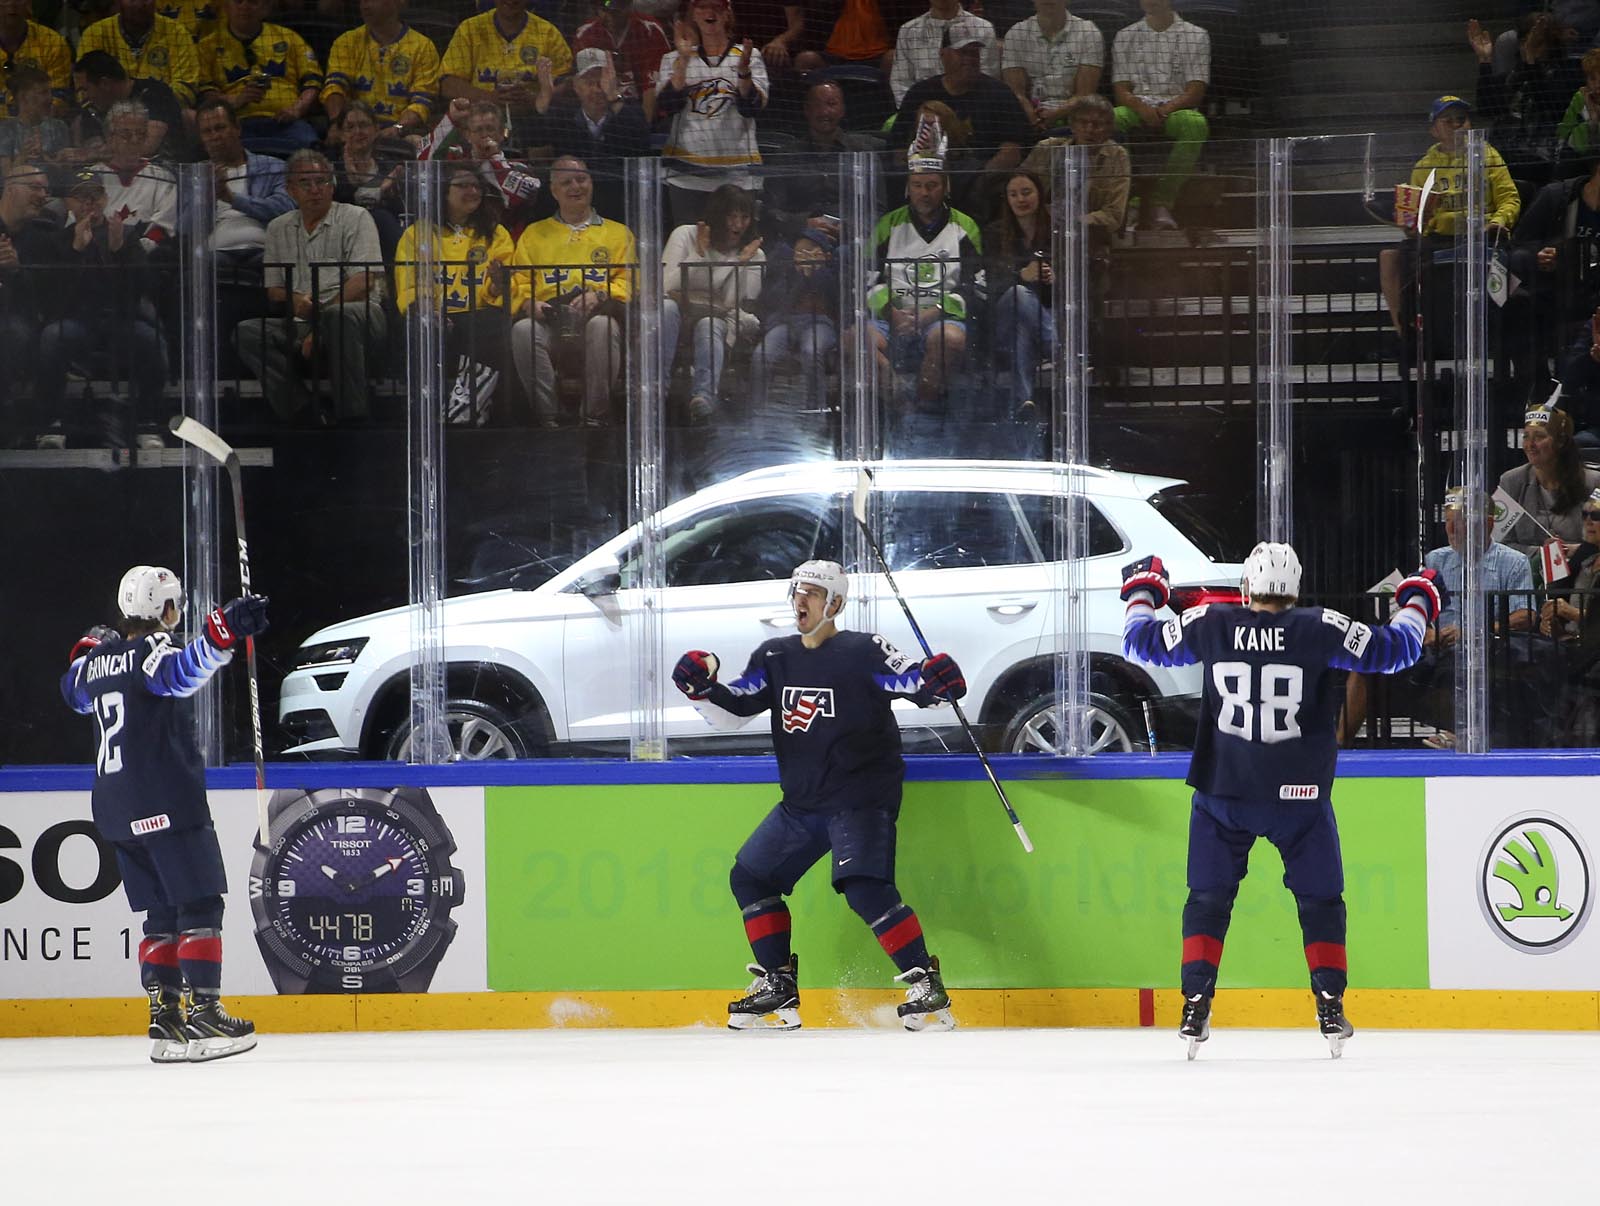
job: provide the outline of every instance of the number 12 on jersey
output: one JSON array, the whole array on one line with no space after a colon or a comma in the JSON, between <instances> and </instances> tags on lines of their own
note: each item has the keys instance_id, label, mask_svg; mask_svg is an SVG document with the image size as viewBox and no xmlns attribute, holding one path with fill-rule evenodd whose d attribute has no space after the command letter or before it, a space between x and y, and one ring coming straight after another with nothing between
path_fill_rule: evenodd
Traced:
<instances>
[{"instance_id":1,"label":"number 12 on jersey","mask_svg":"<svg viewBox=\"0 0 1600 1206\"><path fill-rule=\"evenodd\" d=\"M1268 745L1301 737L1299 717L1304 685L1304 671L1300 666L1271 663L1256 667L1246 661L1215 662L1212 667L1212 683L1221 700L1216 723L1219 731L1248 741L1257 739Z\"/></svg>"}]
</instances>

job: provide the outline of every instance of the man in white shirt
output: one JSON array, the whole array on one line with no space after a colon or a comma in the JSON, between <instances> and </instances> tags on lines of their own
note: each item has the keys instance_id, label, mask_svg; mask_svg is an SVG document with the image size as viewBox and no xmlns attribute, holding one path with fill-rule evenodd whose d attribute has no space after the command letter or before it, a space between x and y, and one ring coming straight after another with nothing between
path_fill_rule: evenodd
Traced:
<instances>
[{"instance_id":1,"label":"man in white shirt","mask_svg":"<svg viewBox=\"0 0 1600 1206\"><path fill-rule=\"evenodd\" d=\"M1034 0L1036 15L1019 22L1007 32L1002 49L1002 79L1016 93L1039 130L1047 130L1065 119L1068 102L1075 96L1092 94L1098 90L1104 63L1104 38L1092 22L1069 14L1067 0Z\"/></svg>"},{"instance_id":2,"label":"man in white shirt","mask_svg":"<svg viewBox=\"0 0 1600 1206\"><path fill-rule=\"evenodd\" d=\"M890 83L897 107L903 103L905 95L914 84L942 73L941 46L957 44L946 40L946 33L971 32L983 43L982 73L999 78L1001 65L999 44L991 23L966 11L957 0L930 0L928 12L904 23L898 33ZM949 28L959 23L957 31Z\"/></svg>"},{"instance_id":3,"label":"man in white shirt","mask_svg":"<svg viewBox=\"0 0 1600 1206\"><path fill-rule=\"evenodd\" d=\"M1173 143L1165 168L1150 197L1150 225L1156 229L1176 229L1177 223L1170 212L1187 177L1192 173L1209 132L1207 121L1197 108L1203 103L1209 78L1209 34L1175 15L1170 0L1140 0L1144 19L1119 31L1113 43L1113 79L1118 135L1125 138L1137 132L1148 137L1162 137Z\"/></svg>"}]
</instances>

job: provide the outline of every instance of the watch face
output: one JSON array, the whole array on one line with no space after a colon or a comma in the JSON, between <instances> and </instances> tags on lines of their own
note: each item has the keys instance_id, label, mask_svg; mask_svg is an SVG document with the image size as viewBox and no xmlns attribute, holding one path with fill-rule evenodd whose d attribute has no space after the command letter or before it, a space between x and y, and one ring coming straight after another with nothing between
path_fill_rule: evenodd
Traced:
<instances>
[{"instance_id":1,"label":"watch face","mask_svg":"<svg viewBox=\"0 0 1600 1206\"><path fill-rule=\"evenodd\" d=\"M448 863L455 847L442 821L419 789L386 790L363 789L296 794L272 802L272 847L258 850L250 881L250 895L263 954L320 991L401 991L400 978L426 961L455 931L447 913L460 899L461 877Z\"/></svg>"}]
</instances>

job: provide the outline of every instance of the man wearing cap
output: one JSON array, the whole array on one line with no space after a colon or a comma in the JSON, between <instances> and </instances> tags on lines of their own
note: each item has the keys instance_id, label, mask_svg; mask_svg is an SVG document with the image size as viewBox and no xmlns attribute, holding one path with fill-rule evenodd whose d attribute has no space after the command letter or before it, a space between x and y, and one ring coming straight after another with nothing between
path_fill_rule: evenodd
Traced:
<instances>
[{"instance_id":1,"label":"man wearing cap","mask_svg":"<svg viewBox=\"0 0 1600 1206\"><path fill-rule=\"evenodd\" d=\"M1413 168L1409 183L1414 189L1423 189L1431 173L1435 179L1429 196L1428 213L1418 217L1424 237L1453 241L1467 203L1466 133L1471 127L1471 106L1459 96L1445 94L1434 101L1429 110L1429 130L1436 141ZM1484 148L1485 186L1485 236L1491 239L1514 228L1521 206L1519 193L1499 152L1487 144ZM1400 247L1385 248L1379 255L1380 285L1395 331L1404 336L1403 288L1416 271L1414 242L1409 240Z\"/></svg>"},{"instance_id":2,"label":"man wearing cap","mask_svg":"<svg viewBox=\"0 0 1600 1206\"><path fill-rule=\"evenodd\" d=\"M928 102L941 102L971 129L969 142L984 170L1007 171L1021 163L1022 147L1033 140L1028 111L1023 108L1015 94L1001 80L983 72L984 38L974 22L955 21L947 27L942 37L948 41L940 50L943 73L919 81L905 93L895 123L896 136L907 146L916 134L918 110ZM959 171L968 164L950 164L951 169Z\"/></svg>"},{"instance_id":3,"label":"man wearing cap","mask_svg":"<svg viewBox=\"0 0 1600 1206\"><path fill-rule=\"evenodd\" d=\"M1200 109L1210 78L1209 36L1205 30L1175 15L1170 0L1139 0L1146 17L1118 32L1113 42L1113 91L1116 102L1116 122L1119 136L1140 135L1165 139L1173 143L1164 170L1149 198L1149 225L1156 230L1177 228L1171 211L1185 182L1192 173L1210 129Z\"/></svg>"},{"instance_id":4,"label":"man wearing cap","mask_svg":"<svg viewBox=\"0 0 1600 1206\"><path fill-rule=\"evenodd\" d=\"M585 161L596 176L596 204L601 211L614 214L626 211L623 159L650 155L650 129L640 101L622 96L612 53L594 46L576 52L571 93L551 100L551 91L542 91L537 108L539 114L529 134L531 145L551 147L555 157L572 156Z\"/></svg>"},{"instance_id":5,"label":"man wearing cap","mask_svg":"<svg viewBox=\"0 0 1600 1206\"><path fill-rule=\"evenodd\" d=\"M956 0L930 0L927 13L905 22L898 33L890 84L897 105L901 105L912 86L921 81L937 75L944 69L941 51L959 37L981 42L981 73L998 78L1001 67L998 41L991 23L970 13Z\"/></svg>"},{"instance_id":6,"label":"man wearing cap","mask_svg":"<svg viewBox=\"0 0 1600 1206\"><path fill-rule=\"evenodd\" d=\"M617 92L624 100L638 101L647 120L653 120L655 106L656 72L664 56L671 52L672 42L659 22L638 12L632 0L591 0L592 18L577 30L573 43L574 54L580 58L584 50L599 49L612 58L616 75ZM585 68L575 65L575 71L581 72Z\"/></svg>"}]
</instances>

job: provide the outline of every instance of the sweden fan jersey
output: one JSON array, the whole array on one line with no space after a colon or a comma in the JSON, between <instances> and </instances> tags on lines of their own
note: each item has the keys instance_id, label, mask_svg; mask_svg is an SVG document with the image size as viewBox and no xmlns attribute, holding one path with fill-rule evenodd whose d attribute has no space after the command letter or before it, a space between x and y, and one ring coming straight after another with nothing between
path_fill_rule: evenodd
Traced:
<instances>
[{"instance_id":1,"label":"sweden fan jersey","mask_svg":"<svg viewBox=\"0 0 1600 1206\"><path fill-rule=\"evenodd\" d=\"M197 51L202 88L230 94L254 76L264 78L267 88L261 99L249 105L235 105L239 118L271 117L294 105L303 89L322 87L322 71L311 49L299 35L284 27L268 23L248 42L234 35L224 24L200 41Z\"/></svg>"},{"instance_id":2,"label":"sweden fan jersey","mask_svg":"<svg viewBox=\"0 0 1600 1206\"><path fill-rule=\"evenodd\" d=\"M11 70L17 67L32 66L44 72L49 78L58 109L70 103L72 95L72 55L64 38L52 29L30 20L23 41L13 53L0 44L0 112L8 112L14 100L7 87Z\"/></svg>"},{"instance_id":3,"label":"sweden fan jersey","mask_svg":"<svg viewBox=\"0 0 1600 1206\"><path fill-rule=\"evenodd\" d=\"M321 95L324 104L333 95L366 102L382 124L398 122L402 114L410 112L426 127L438 94L440 57L431 39L406 26L399 38L388 44L379 43L364 25L340 35L329 51L326 79Z\"/></svg>"},{"instance_id":4,"label":"sweden fan jersey","mask_svg":"<svg viewBox=\"0 0 1600 1206\"><path fill-rule=\"evenodd\" d=\"M440 74L455 77L477 87L492 90L499 83L532 85L537 78L537 63L542 56L551 59L554 76L559 77L570 72L573 60L570 49L557 28L530 12L521 31L512 39L505 38L495 24L495 12L490 11L460 22L443 57Z\"/></svg>"},{"instance_id":5,"label":"sweden fan jersey","mask_svg":"<svg viewBox=\"0 0 1600 1206\"><path fill-rule=\"evenodd\" d=\"M1293 607L1283 612L1255 611L1236 605L1201 605L1163 623L1148 605L1134 604L1128 610L1124 633L1124 652L1154 666L1205 665L1202 705L1188 783L1206 796L1252 801L1328 801L1335 770L1337 723L1341 701L1339 670L1388 674L1409 667L1420 657L1425 621L1417 606L1402 608L1390 625L1374 627L1321 607Z\"/></svg>"},{"instance_id":6,"label":"sweden fan jersey","mask_svg":"<svg viewBox=\"0 0 1600 1206\"><path fill-rule=\"evenodd\" d=\"M79 44L79 57L97 49L111 54L124 68L130 77L155 79L169 86L183 107L194 107L200 77L194 43L187 30L176 21L157 15L147 36L137 45L130 44L122 30L119 18L114 16L97 22L84 31Z\"/></svg>"},{"instance_id":7,"label":"sweden fan jersey","mask_svg":"<svg viewBox=\"0 0 1600 1206\"><path fill-rule=\"evenodd\" d=\"M217 28L220 5L216 0L159 0L155 10L158 15L173 20L182 25L192 38L197 42Z\"/></svg>"},{"instance_id":8,"label":"sweden fan jersey","mask_svg":"<svg viewBox=\"0 0 1600 1206\"><path fill-rule=\"evenodd\" d=\"M485 267L490 260L510 265L514 249L505 227L496 226L492 243L471 231L444 229L438 231L432 254L435 262L434 270L444 311L452 313L501 305L503 300L489 279ZM397 246L394 269L397 306L402 313L407 311L417 296L416 247L419 227L414 224L404 231Z\"/></svg>"},{"instance_id":9,"label":"sweden fan jersey","mask_svg":"<svg viewBox=\"0 0 1600 1206\"><path fill-rule=\"evenodd\" d=\"M582 288L607 293L612 300L625 303L632 297L633 276L638 267L634 236L625 225L595 216L583 227L571 227L555 215L527 226L518 241L514 261L519 270L513 274L513 309L519 312L530 298L547 303Z\"/></svg>"}]
</instances>

